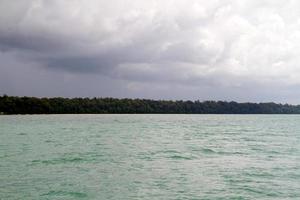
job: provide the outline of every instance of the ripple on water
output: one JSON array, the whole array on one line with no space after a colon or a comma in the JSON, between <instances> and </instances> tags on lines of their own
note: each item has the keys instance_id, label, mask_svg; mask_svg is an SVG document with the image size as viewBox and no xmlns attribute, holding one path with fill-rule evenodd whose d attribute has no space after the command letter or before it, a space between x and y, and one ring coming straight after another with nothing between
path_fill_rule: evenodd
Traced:
<instances>
[{"instance_id":1,"label":"ripple on water","mask_svg":"<svg viewBox=\"0 0 300 200\"><path fill-rule=\"evenodd\" d=\"M45 143L55 143L55 141L53 140L45 140Z\"/></svg>"},{"instance_id":2,"label":"ripple on water","mask_svg":"<svg viewBox=\"0 0 300 200\"><path fill-rule=\"evenodd\" d=\"M77 157L73 158L58 158L50 160L34 160L33 159L32 164L40 164L53 165L57 164L72 163L76 163L85 161L84 159Z\"/></svg>"},{"instance_id":3,"label":"ripple on water","mask_svg":"<svg viewBox=\"0 0 300 200\"><path fill-rule=\"evenodd\" d=\"M194 156L190 156L178 155L171 155L169 156L168 157L168 158L176 160L191 160L195 158Z\"/></svg>"},{"instance_id":4,"label":"ripple on water","mask_svg":"<svg viewBox=\"0 0 300 200\"><path fill-rule=\"evenodd\" d=\"M201 148L200 151L205 154L213 154L217 153L217 152L209 148Z\"/></svg>"},{"instance_id":5,"label":"ripple on water","mask_svg":"<svg viewBox=\"0 0 300 200\"><path fill-rule=\"evenodd\" d=\"M57 191L53 190L43 194L41 196L49 197L51 198L56 197L73 198L84 198L88 197L87 193L79 192L69 191L65 191L59 190Z\"/></svg>"},{"instance_id":6,"label":"ripple on water","mask_svg":"<svg viewBox=\"0 0 300 200\"><path fill-rule=\"evenodd\" d=\"M92 162L101 161L101 159L103 156L104 155L92 154L83 154L85 155L75 156L69 156L61 157L45 160L41 159L33 160L32 159L31 164L35 165L36 164L54 165L59 164L70 164L75 163Z\"/></svg>"},{"instance_id":7,"label":"ripple on water","mask_svg":"<svg viewBox=\"0 0 300 200\"><path fill-rule=\"evenodd\" d=\"M289 200L300 199L300 187L299 183L300 171L299 163L300 141L300 116L226 115L58 115L44 116L9 116L5 119L0 117L0 199L141 199L145 200L160 199L265 199L285 199ZM286 133L282 134L281 130L286 127Z\"/></svg>"},{"instance_id":8,"label":"ripple on water","mask_svg":"<svg viewBox=\"0 0 300 200\"><path fill-rule=\"evenodd\" d=\"M153 161L157 159L163 159L167 158L173 160L192 160L197 158L196 155L195 155L191 153L181 152L176 150L172 150L172 149L170 150L165 150L150 152L141 152L137 154L137 157L142 160L151 161Z\"/></svg>"}]
</instances>

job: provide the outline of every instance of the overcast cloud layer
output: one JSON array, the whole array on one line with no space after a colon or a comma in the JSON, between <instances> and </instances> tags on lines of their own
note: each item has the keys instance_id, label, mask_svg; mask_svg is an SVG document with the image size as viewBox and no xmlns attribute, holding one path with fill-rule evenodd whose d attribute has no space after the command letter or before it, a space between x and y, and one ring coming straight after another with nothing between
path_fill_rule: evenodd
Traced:
<instances>
[{"instance_id":1,"label":"overcast cloud layer","mask_svg":"<svg viewBox=\"0 0 300 200\"><path fill-rule=\"evenodd\" d=\"M82 96L102 96L162 99L183 99L253 101L270 101L294 103L300 103L300 1L294 0L191 0L187 1L181 0L75 0L69 1L65 0L0 0L0 94L35 96L63 96L67 97Z\"/></svg>"}]
</instances>

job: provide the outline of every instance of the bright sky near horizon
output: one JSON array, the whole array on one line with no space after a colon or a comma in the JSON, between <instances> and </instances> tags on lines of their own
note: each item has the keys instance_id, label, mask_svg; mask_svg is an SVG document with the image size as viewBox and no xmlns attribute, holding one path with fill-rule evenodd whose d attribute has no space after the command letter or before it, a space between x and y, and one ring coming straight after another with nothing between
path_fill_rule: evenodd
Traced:
<instances>
[{"instance_id":1,"label":"bright sky near horizon","mask_svg":"<svg viewBox=\"0 0 300 200\"><path fill-rule=\"evenodd\" d=\"M165 0L69 0L0 0L0 94L24 96L103 97L118 97L162 99L225 100L262 102L269 101L300 104L300 1L294 0Z\"/></svg>"}]
</instances>

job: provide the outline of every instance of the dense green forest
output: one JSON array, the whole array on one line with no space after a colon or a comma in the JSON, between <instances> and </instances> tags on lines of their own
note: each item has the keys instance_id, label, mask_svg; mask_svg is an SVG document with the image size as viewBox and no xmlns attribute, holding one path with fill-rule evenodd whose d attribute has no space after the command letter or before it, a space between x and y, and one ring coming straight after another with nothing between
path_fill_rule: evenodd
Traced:
<instances>
[{"instance_id":1,"label":"dense green forest","mask_svg":"<svg viewBox=\"0 0 300 200\"><path fill-rule=\"evenodd\" d=\"M0 96L0 113L3 114L81 114L88 113L92 114L103 113L166 113L170 114L175 113L182 114L186 113L187 114L300 114L300 106L284 104L268 103L243 103L219 101L206 101L202 102L198 101L173 101L159 100L137 99L127 99L105 98L45 98L5 96Z\"/></svg>"}]
</instances>

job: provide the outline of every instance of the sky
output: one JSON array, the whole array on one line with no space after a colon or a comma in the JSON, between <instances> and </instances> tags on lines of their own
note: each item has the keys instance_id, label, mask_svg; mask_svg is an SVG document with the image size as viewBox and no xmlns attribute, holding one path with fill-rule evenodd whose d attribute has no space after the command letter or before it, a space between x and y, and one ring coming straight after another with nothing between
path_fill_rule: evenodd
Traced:
<instances>
[{"instance_id":1,"label":"sky","mask_svg":"<svg viewBox=\"0 0 300 200\"><path fill-rule=\"evenodd\" d=\"M107 97L185 100L220 100L244 102L275 102L300 104L300 1L295 0L152 0L23 0L0 0L0 95L51 97Z\"/></svg>"}]
</instances>

